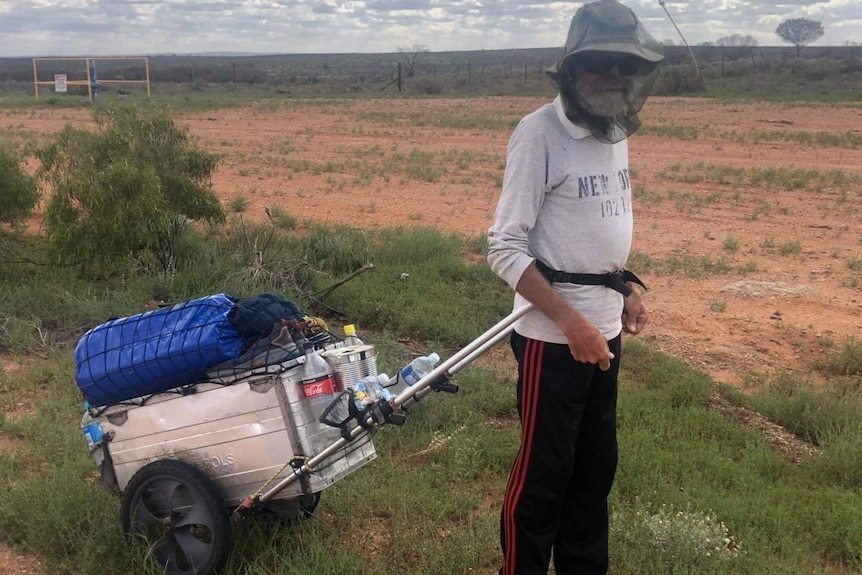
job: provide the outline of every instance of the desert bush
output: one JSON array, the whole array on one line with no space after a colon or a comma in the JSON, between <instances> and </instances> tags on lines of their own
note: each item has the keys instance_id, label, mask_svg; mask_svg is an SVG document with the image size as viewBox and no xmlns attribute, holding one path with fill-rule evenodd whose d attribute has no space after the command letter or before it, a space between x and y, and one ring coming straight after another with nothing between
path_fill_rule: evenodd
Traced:
<instances>
[{"instance_id":1,"label":"desert bush","mask_svg":"<svg viewBox=\"0 0 862 575\"><path fill-rule=\"evenodd\" d=\"M39 198L38 190L35 179L27 174L21 167L20 160L16 154L0 146L0 222L15 224L28 216L34 208Z\"/></svg>"},{"instance_id":2,"label":"desert bush","mask_svg":"<svg viewBox=\"0 0 862 575\"><path fill-rule=\"evenodd\" d=\"M862 375L862 342L855 338L851 337L836 351L828 356L819 367L828 374L840 376L858 376Z\"/></svg>"},{"instance_id":3,"label":"desert bush","mask_svg":"<svg viewBox=\"0 0 862 575\"><path fill-rule=\"evenodd\" d=\"M428 95L435 95L443 93L443 88L442 83L433 78L420 78L413 83L413 91L419 94Z\"/></svg>"},{"instance_id":4,"label":"desert bush","mask_svg":"<svg viewBox=\"0 0 862 575\"><path fill-rule=\"evenodd\" d=\"M653 93L657 95L669 95L696 94L706 92L706 87L703 77L696 74L693 67L683 66L669 66L661 69L660 75L656 83Z\"/></svg>"},{"instance_id":5,"label":"desert bush","mask_svg":"<svg viewBox=\"0 0 862 575\"><path fill-rule=\"evenodd\" d=\"M676 572L723 573L744 551L724 523L711 514L692 510L674 511L663 504L656 512L641 508L631 511L620 509L615 511L611 524L613 533L627 549L626 563L649 565L649 572Z\"/></svg>"},{"instance_id":6,"label":"desert bush","mask_svg":"<svg viewBox=\"0 0 862 575\"><path fill-rule=\"evenodd\" d=\"M154 259L164 269L170 269L175 242L185 230L184 219L224 222L225 214L209 183L218 161L217 156L193 147L186 130L175 124L167 108L154 106L115 105L94 110L97 131L93 132L66 126L52 142L36 152L42 163L40 174L51 186L53 193L45 213L45 222L54 260L104 273L132 270L134 264L143 263L146 270Z\"/></svg>"}]
</instances>

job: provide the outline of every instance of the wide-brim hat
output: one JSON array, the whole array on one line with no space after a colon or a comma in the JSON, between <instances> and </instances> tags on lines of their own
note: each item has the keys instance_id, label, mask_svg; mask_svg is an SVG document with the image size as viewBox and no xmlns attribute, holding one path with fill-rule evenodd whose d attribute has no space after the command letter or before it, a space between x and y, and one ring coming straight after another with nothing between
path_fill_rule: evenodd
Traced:
<instances>
[{"instance_id":1,"label":"wide-brim hat","mask_svg":"<svg viewBox=\"0 0 862 575\"><path fill-rule=\"evenodd\" d=\"M565 45L565 54L555 65L548 70L548 74L556 74L565 61L580 54L594 52L630 54L652 63L659 63L664 58L661 46L642 25L632 10L615 0L601 0L585 5L578 9L571 22Z\"/></svg>"}]
</instances>

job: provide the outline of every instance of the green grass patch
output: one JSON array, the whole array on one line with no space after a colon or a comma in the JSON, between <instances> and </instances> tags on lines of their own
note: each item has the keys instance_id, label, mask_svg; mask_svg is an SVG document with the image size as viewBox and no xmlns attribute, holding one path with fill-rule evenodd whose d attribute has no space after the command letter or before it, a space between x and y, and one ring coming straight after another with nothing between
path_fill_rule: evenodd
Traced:
<instances>
[{"instance_id":1,"label":"green grass patch","mask_svg":"<svg viewBox=\"0 0 862 575\"><path fill-rule=\"evenodd\" d=\"M219 234L192 236L200 256L186 260L173 277L135 276L94 281L48 266L8 265L0 280L6 318L41 321L43 359L31 369L0 374L0 415L0 431L11 447L0 454L0 541L39 555L51 571L80 575L144 572L140 558L121 537L118 499L100 489L79 428L81 401L75 382L71 350L83 330L110 317L136 314L154 295L173 302L222 291L241 297L275 289L300 302L307 311L338 323L346 319L359 325L364 339L378 348L379 370L391 373L419 348L437 350L445 357L505 316L511 307L511 292L483 263L483 241L423 228L395 228L364 232L350 227L307 223L290 233L274 225L235 227ZM862 568L862 440L858 342L833 346L835 356L822 368L829 382L817 390L792 379L771 381L760 395L727 398L760 411L818 445L823 454L794 465L772 449L764 436L711 406L718 389L706 375L654 350L648 342L625 338L619 409L620 466L612 499L612 571L621 575L712 574L741 575L854 572ZM378 457L372 464L325 490L317 513L309 520L289 525L253 519L237 526L234 551L224 573L291 575L404 573L436 575L493 572L499 567L499 508L520 435L515 406L514 372L475 364L457 373L458 395L432 395L411 408L405 427L385 426L374 436ZM0 341L24 356L34 345L37 332L23 330ZM369 262L373 268L323 296L322 290ZM696 264L700 274L720 267L713 261ZM39 259L40 246L28 245L30 259ZM661 271L671 262L650 263Z\"/></svg>"},{"instance_id":2,"label":"green grass patch","mask_svg":"<svg viewBox=\"0 0 862 575\"><path fill-rule=\"evenodd\" d=\"M834 188L845 193L862 191L862 177L842 170L831 170L825 173L812 169L780 168L752 168L748 170L724 165L705 164L701 162L686 164L676 162L665 167L657 173L658 177L665 180L689 183L714 183L728 185L748 184L754 186L789 190Z\"/></svg>"},{"instance_id":3,"label":"green grass patch","mask_svg":"<svg viewBox=\"0 0 862 575\"><path fill-rule=\"evenodd\" d=\"M797 131L775 131L751 130L750 137L757 142L766 141L785 141L819 147L835 147L858 148L862 143L862 135L851 131L836 133L820 131L815 132Z\"/></svg>"},{"instance_id":4,"label":"green grass patch","mask_svg":"<svg viewBox=\"0 0 862 575\"><path fill-rule=\"evenodd\" d=\"M707 256L693 256L688 254L680 255L671 255L663 259L657 259L641 252L631 251L627 266L632 269L658 275L682 274L691 278L699 278L704 276L730 273L734 270L729 262L722 257L714 258Z\"/></svg>"},{"instance_id":5,"label":"green grass patch","mask_svg":"<svg viewBox=\"0 0 862 575\"><path fill-rule=\"evenodd\" d=\"M645 125L640 128L638 132L639 135L644 135L675 139L685 141L689 141L698 139L699 133L698 128L693 126L682 126L670 124L668 125Z\"/></svg>"}]
</instances>

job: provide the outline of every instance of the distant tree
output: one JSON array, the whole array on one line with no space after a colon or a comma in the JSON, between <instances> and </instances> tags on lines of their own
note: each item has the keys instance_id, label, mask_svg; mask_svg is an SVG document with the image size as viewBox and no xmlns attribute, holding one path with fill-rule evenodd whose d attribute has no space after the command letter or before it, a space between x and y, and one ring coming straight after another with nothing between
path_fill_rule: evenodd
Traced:
<instances>
[{"instance_id":1,"label":"distant tree","mask_svg":"<svg viewBox=\"0 0 862 575\"><path fill-rule=\"evenodd\" d=\"M821 22L805 18L796 18L782 21L778 26L775 32L782 40L795 46L797 59L799 58L802 47L811 43L823 36L824 32L824 28Z\"/></svg>"},{"instance_id":2,"label":"distant tree","mask_svg":"<svg viewBox=\"0 0 862 575\"><path fill-rule=\"evenodd\" d=\"M716 45L720 46L737 47L742 47L757 46L758 42L755 38L749 35L744 36L739 34L734 34L729 36L720 38L716 41Z\"/></svg>"},{"instance_id":3,"label":"distant tree","mask_svg":"<svg viewBox=\"0 0 862 575\"><path fill-rule=\"evenodd\" d=\"M673 39L665 39L661 41L661 44L664 46L674 46L675 44Z\"/></svg>"},{"instance_id":4,"label":"distant tree","mask_svg":"<svg viewBox=\"0 0 862 575\"><path fill-rule=\"evenodd\" d=\"M739 34L734 34L730 36L720 38L716 41L716 45L722 47L724 52L730 60L735 60L749 56L758 44L757 40L752 36L748 35L744 36Z\"/></svg>"},{"instance_id":5,"label":"distant tree","mask_svg":"<svg viewBox=\"0 0 862 575\"><path fill-rule=\"evenodd\" d=\"M862 45L862 43L860 43L855 41L851 41L847 40L849 41L845 41L841 44L844 46L850 46L848 47L858 46Z\"/></svg>"},{"instance_id":6,"label":"distant tree","mask_svg":"<svg viewBox=\"0 0 862 575\"><path fill-rule=\"evenodd\" d=\"M19 158L12 152L0 145L0 222L15 225L31 214L39 198L38 190L35 178L29 175L22 169Z\"/></svg>"},{"instance_id":7,"label":"distant tree","mask_svg":"<svg viewBox=\"0 0 862 575\"><path fill-rule=\"evenodd\" d=\"M405 67L405 78L414 78L416 61L420 54L429 52L428 48L418 43L414 43L412 46L408 47L399 46L397 49L398 53L402 55L402 61Z\"/></svg>"}]
</instances>

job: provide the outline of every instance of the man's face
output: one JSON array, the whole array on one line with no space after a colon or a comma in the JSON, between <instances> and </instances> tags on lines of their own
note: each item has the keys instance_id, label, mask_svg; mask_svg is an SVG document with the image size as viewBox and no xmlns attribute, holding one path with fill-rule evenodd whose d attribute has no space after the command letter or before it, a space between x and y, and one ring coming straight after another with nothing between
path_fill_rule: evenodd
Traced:
<instances>
[{"instance_id":1,"label":"man's face","mask_svg":"<svg viewBox=\"0 0 862 575\"><path fill-rule=\"evenodd\" d=\"M614 72L603 75L592 74L582 70L576 77L575 86L575 93L586 109L592 115L602 117L614 117L628 112L629 102L628 96L632 87L631 79L622 77Z\"/></svg>"},{"instance_id":2,"label":"man's face","mask_svg":"<svg viewBox=\"0 0 862 575\"><path fill-rule=\"evenodd\" d=\"M655 66L639 58L626 54L604 53L586 54L573 62L570 69L575 96L588 113L601 117L612 117L627 113L631 103L631 95L634 85L635 74L649 73Z\"/></svg>"}]
</instances>

